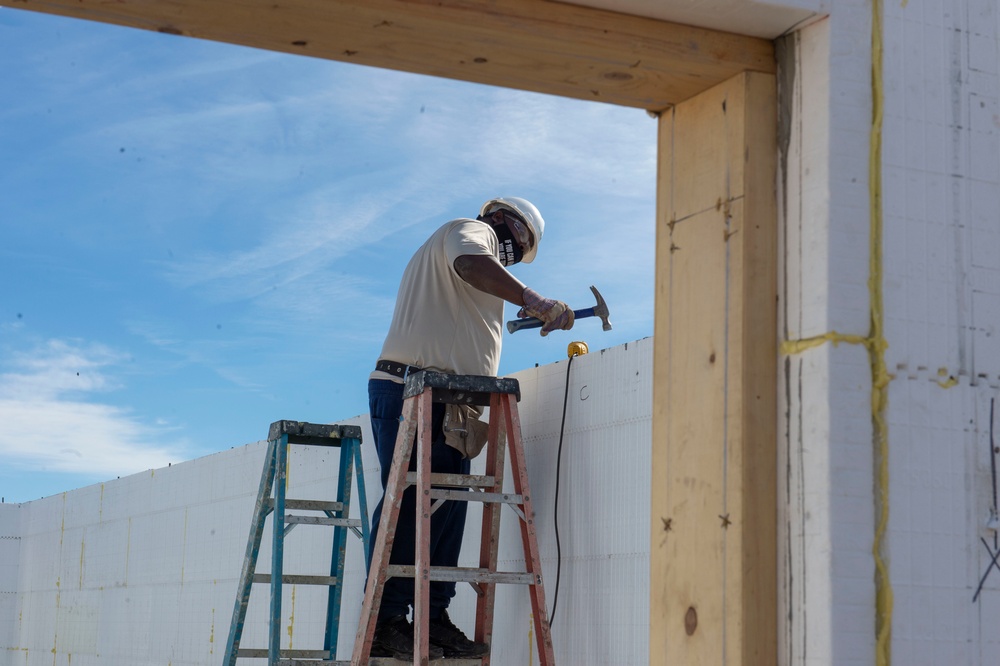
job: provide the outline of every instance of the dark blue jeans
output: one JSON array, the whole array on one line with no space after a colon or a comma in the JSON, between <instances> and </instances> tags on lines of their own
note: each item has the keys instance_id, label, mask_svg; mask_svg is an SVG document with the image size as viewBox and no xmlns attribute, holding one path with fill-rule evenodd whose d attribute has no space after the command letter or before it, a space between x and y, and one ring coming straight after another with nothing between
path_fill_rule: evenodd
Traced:
<instances>
[{"instance_id":1,"label":"dark blue jeans","mask_svg":"<svg viewBox=\"0 0 1000 666\"><path fill-rule=\"evenodd\" d=\"M383 494L373 513L370 547L374 549L385 498L384 492L388 479L403 406L403 385L387 380L369 380L369 397L371 424L380 464ZM430 562L432 566L457 566L463 538L468 502L448 501L432 514L430 536ZM416 507L414 486L410 486L404 493L397 522L390 564L414 565ZM443 428L444 404L434 404L432 410L432 471L441 473L470 474L470 461L444 442ZM407 578L391 578L385 584L379 614L380 619L408 613L415 596L415 580ZM430 581L430 618L438 618L454 596L456 587L454 582ZM408 469L416 471L416 454L414 449Z\"/></svg>"}]
</instances>

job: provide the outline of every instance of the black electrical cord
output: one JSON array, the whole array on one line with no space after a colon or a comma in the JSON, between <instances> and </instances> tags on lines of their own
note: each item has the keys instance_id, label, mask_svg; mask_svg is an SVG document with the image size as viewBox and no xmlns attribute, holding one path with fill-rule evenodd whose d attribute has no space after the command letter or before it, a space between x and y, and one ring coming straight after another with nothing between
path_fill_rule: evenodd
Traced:
<instances>
[{"instance_id":1,"label":"black electrical cord","mask_svg":"<svg viewBox=\"0 0 1000 666\"><path fill-rule=\"evenodd\" d=\"M567 407L570 373L571 366L576 354L572 354L569 358L567 367L562 418L557 453L557 463L555 493L554 521L557 552L557 567L555 589L549 623L550 629L553 623L558 600L561 570L561 547L558 524L559 489L560 483L561 458Z\"/></svg>"},{"instance_id":2,"label":"black electrical cord","mask_svg":"<svg viewBox=\"0 0 1000 666\"><path fill-rule=\"evenodd\" d=\"M990 407L990 420L989 433L991 464L992 487L993 493L993 518L996 519L998 514L998 496L997 473L997 453L998 453L994 436L994 423L995 419L994 415L996 399L992 397ZM994 549L1000 550L1000 545L998 545L998 531L994 529Z\"/></svg>"}]
</instances>

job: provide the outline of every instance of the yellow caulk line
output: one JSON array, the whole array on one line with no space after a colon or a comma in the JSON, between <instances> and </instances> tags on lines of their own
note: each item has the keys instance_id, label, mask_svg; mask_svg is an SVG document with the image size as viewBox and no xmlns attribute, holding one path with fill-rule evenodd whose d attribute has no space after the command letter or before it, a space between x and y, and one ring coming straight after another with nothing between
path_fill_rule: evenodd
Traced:
<instances>
[{"instance_id":1,"label":"yellow caulk line","mask_svg":"<svg viewBox=\"0 0 1000 666\"><path fill-rule=\"evenodd\" d=\"M869 346L869 338L860 335L850 334L842 334L832 330L831 332L803 339L782 341L780 348L780 352L785 355L790 355L797 354L809 349L817 347L829 342L836 346L842 343Z\"/></svg>"},{"instance_id":2,"label":"yellow caulk line","mask_svg":"<svg viewBox=\"0 0 1000 666\"><path fill-rule=\"evenodd\" d=\"M875 565L876 619L875 627L876 643L876 666L889 666L891 662L891 639L894 597L888 563L884 556L886 535L889 521L889 439L888 426L885 416L887 406L889 375L886 370L884 352L887 346L884 336L883 282L882 259L883 222L882 213L882 138L884 91L882 74L883 64L883 49L882 0L872 0L871 50L872 120L870 133L869 196L871 226L869 284L871 316L871 356L873 393L872 397L874 462L876 466L875 485L876 524L872 550Z\"/></svg>"},{"instance_id":3,"label":"yellow caulk line","mask_svg":"<svg viewBox=\"0 0 1000 666\"><path fill-rule=\"evenodd\" d=\"M288 648L292 650L295 613L296 591L296 585L292 585L291 598L291 606L289 618L289 623L287 628L288 640Z\"/></svg>"},{"instance_id":4,"label":"yellow caulk line","mask_svg":"<svg viewBox=\"0 0 1000 666\"><path fill-rule=\"evenodd\" d=\"M871 51L872 118L870 132L869 175L870 230L868 283L870 306L870 331L868 336L841 334L835 331L808 338L781 342L780 351L786 355L797 354L829 342L835 345L842 343L861 345L867 349L870 359L872 382L871 404L873 436L873 457L875 469L875 528L872 549L875 566L875 604L876 666L889 666L891 662L891 634L894 599L888 565L884 555L889 516L889 445L886 415L889 382L893 379L886 369L885 352L888 345L883 334L883 235L882 200L882 135L884 92L882 75L883 57L882 26L882 0L872 0ZM937 384L945 389L959 383L953 376Z\"/></svg>"},{"instance_id":5,"label":"yellow caulk line","mask_svg":"<svg viewBox=\"0 0 1000 666\"><path fill-rule=\"evenodd\" d=\"M529 666L533 666L534 661L533 658L535 650L533 633L534 623L534 616L529 613L528 642Z\"/></svg>"}]
</instances>

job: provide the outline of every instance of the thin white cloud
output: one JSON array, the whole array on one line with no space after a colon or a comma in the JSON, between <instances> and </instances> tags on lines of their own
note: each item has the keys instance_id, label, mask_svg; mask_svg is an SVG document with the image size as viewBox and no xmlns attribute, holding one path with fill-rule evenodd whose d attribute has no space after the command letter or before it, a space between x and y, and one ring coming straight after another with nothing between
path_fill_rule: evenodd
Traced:
<instances>
[{"instance_id":1,"label":"thin white cloud","mask_svg":"<svg viewBox=\"0 0 1000 666\"><path fill-rule=\"evenodd\" d=\"M330 266L358 248L374 244L418 220L428 219L479 189L479 196L511 190L511 183L529 183L536 188L554 187L588 194L615 186L617 196L634 195L637 189L648 186L651 200L655 153L641 127L627 128L608 138L610 127L620 127L622 110L527 93L479 87L467 90L452 82L424 82L429 112L415 112L420 97L412 87L412 78L393 73L369 72L368 89L350 91L349 98L363 108L380 109L379 120L362 125L369 128L383 122L398 145L400 179L387 179L384 171L366 179L363 168L336 163L327 183L278 202L260 214L267 222L247 226L267 229L250 249L205 254L169 267L172 281L184 287L207 285L209 295L225 300L240 300L262 294L275 286L274 269L282 268L281 284L290 284ZM292 101L288 113L308 116L317 99L326 99L331 93L323 91L315 98ZM408 217L388 223L386 216L404 204L410 208ZM383 89L383 79L411 82L411 86ZM316 162L323 150L311 149L302 156L306 162ZM351 152L364 153L364 143ZM329 135L316 145L331 143Z\"/></svg>"},{"instance_id":2,"label":"thin white cloud","mask_svg":"<svg viewBox=\"0 0 1000 666\"><path fill-rule=\"evenodd\" d=\"M327 267L359 246L376 240L390 230L372 230L371 227L394 201L364 194L347 201L345 193L320 191L304 197L298 203L299 210L288 211L288 218L278 222L250 249L237 251L204 253L184 262L177 262L166 266L167 277L177 285L185 288L200 287L211 300L233 301L246 300L267 294L279 286L284 287Z\"/></svg>"},{"instance_id":3,"label":"thin white cloud","mask_svg":"<svg viewBox=\"0 0 1000 666\"><path fill-rule=\"evenodd\" d=\"M111 371L123 359L108 347L59 341L52 341L30 353L15 354L7 360L11 370L0 374L0 421L4 426L0 433L0 455L15 468L108 476L125 475L187 459L188 455L182 446L161 443L164 427L154 428L143 423L127 410L93 400L93 395L112 390L121 386Z\"/></svg>"}]
</instances>

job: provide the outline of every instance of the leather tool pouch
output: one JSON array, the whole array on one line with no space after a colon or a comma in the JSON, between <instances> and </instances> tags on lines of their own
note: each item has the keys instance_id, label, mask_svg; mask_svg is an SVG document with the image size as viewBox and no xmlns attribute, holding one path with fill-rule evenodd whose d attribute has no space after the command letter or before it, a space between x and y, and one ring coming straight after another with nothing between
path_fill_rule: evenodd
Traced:
<instances>
[{"instance_id":1,"label":"leather tool pouch","mask_svg":"<svg viewBox=\"0 0 1000 666\"><path fill-rule=\"evenodd\" d=\"M481 452L487 442L488 436L488 424L479 419L482 413L482 408L477 406L448 404L446 407L443 427L445 438L445 443L461 452L465 458L474 458Z\"/></svg>"}]
</instances>

